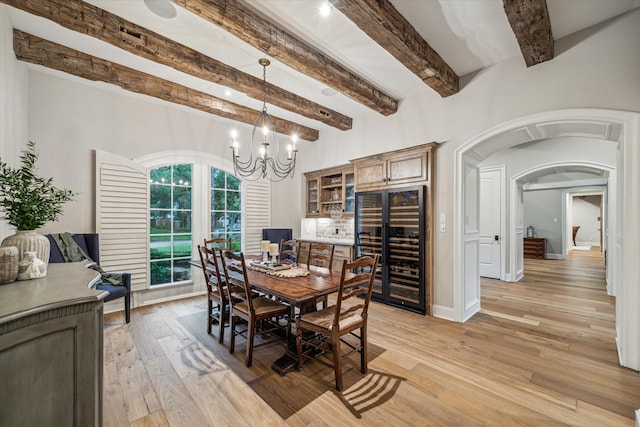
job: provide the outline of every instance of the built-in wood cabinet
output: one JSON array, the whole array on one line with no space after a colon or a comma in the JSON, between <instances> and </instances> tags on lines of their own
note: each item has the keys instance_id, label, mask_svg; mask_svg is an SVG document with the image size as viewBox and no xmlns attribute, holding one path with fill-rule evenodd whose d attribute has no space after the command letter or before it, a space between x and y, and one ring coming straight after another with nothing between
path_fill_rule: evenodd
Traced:
<instances>
[{"instance_id":1,"label":"built-in wood cabinet","mask_svg":"<svg viewBox=\"0 0 640 427\"><path fill-rule=\"evenodd\" d=\"M338 167L305 173L306 183L305 205L306 207L306 217L327 217L346 214L353 215L354 205L355 186L353 169L353 165L344 165Z\"/></svg>"},{"instance_id":2,"label":"built-in wood cabinet","mask_svg":"<svg viewBox=\"0 0 640 427\"><path fill-rule=\"evenodd\" d=\"M404 186L410 184L428 181L430 173L431 158L436 143L430 143L414 147L357 159L351 160L354 166L354 174L356 191L362 191L387 188L400 185Z\"/></svg>"},{"instance_id":3,"label":"built-in wood cabinet","mask_svg":"<svg viewBox=\"0 0 640 427\"><path fill-rule=\"evenodd\" d=\"M432 314L433 296L433 201L436 143L429 143L396 151L353 160L356 192L355 225L354 233L356 240L354 257L380 255L380 263L376 275L372 299L387 304L426 314Z\"/></svg>"}]
</instances>

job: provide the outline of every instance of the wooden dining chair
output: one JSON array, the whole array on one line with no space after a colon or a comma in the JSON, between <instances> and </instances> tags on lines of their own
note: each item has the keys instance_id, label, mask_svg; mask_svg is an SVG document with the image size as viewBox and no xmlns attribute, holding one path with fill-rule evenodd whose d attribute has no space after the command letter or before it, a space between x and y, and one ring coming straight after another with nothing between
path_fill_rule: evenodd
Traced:
<instances>
[{"instance_id":1,"label":"wooden dining chair","mask_svg":"<svg viewBox=\"0 0 640 427\"><path fill-rule=\"evenodd\" d=\"M296 323L297 369L302 368L304 358L317 358L311 355L303 353L303 344L324 352L328 351L326 340L318 339L318 335L330 340L336 388L340 392L343 388L343 381L341 361L354 352L360 352L361 373L367 373L367 324L368 308L371 297L375 274L379 259L379 254L374 257L361 257L350 263L344 260L342 269L340 285L336 304L323 310L307 313L298 317ZM360 345L354 345L344 339L347 334L357 337ZM341 354L341 342L351 348L347 353ZM352 277L346 278L349 272L354 273ZM323 359L315 359L325 363ZM310 335L307 331L315 332ZM359 328L359 335L355 333Z\"/></svg>"},{"instance_id":2,"label":"wooden dining chair","mask_svg":"<svg viewBox=\"0 0 640 427\"><path fill-rule=\"evenodd\" d=\"M308 266L312 265L325 267L332 270L332 266L334 251L334 245L325 243L312 242L310 244L308 256L307 261Z\"/></svg>"},{"instance_id":3,"label":"wooden dining chair","mask_svg":"<svg viewBox=\"0 0 640 427\"><path fill-rule=\"evenodd\" d=\"M216 237L211 239L204 239L204 246L210 248L226 250L232 250L232 243L231 238Z\"/></svg>"},{"instance_id":4,"label":"wooden dining chair","mask_svg":"<svg viewBox=\"0 0 640 427\"><path fill-rule=\"evenodd\" d=\"M307 261L307 267L312 265L325 267L331 270L333 261L334 249L334 245L324 243L312 242L310 244ZM317 299L317 302L322 303L322 309L327 308L328 299L327 295L325 295Z\"/></svg>"},{"instance_id":5,"label":"wooden dining chair","mask_svg":"<svg viewBox=\"0 0 640 427\"><path fill-rule=\"evenodd\" d=\"M245 259L243 253L236 254L229 250L221 252L222 263L230 290L234 286L242 292L238 299L231 298L230 320L231 337L229 350L232 354L235 349L235 336L240 335L246 338L246 367L252 366L253 348L258 347L254 343L257 327L261 327L259 334L265 334L279 330L283 330L285 334L285 341L289 337L291 330L290 313L291 307L285 304L263 296L253 296L250 284L248 280ZM238 318L246 320L247 330L236 330ZM260 346L271 343L282 338L277 336L258 345ZM286 321L286 325L280 324L282 320Z\"/></svg>"},{"instance_id":6,"label":"wooden dining chair","mask_svg":"<svg viewBox=\"0 0 640 427\"><path fill-rule=\"evenodd\" d=\"M224 330L228 322L227 306L230 300L230 294L226 287L226 282L220 268L221 266L216 255L216 250L205 246L198 245L198 250L201 262L208 294L207 324L207 333L211 334L213 324L218 323L218 340L221 344L224 339ZM215 308L218 312L218 316L215 315Z\"/></svg>"},{"instance_id":7,"label":"wooden dining chair","mask_svg":"<svg viewBox=\"0 0 640 427\"><path fill-rule=\"evenodd\" d=\"M296 239L287 240L280 240L280 261L284 263L298 263L299 243Z\"/></svg>"}]
</instances>

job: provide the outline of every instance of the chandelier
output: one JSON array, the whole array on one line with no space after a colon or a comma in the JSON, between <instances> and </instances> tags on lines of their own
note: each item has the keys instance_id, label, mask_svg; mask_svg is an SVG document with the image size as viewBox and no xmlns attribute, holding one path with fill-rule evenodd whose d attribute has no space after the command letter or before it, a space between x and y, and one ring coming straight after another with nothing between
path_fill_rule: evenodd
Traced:
<instances>
[{"instance_id":1,"label":"chandelier","mask_svg":"<svg viewBox=\"0 0 640 427\"><path fill-rule=\"evenodd\" d=\"M287 144L286 155L286 160L280 158L281 151L276 133L275 123L267 112L266 101L266 68L270 63L269 59L261 58L258 63L263 67L263 86L264 94L262 111L256 120L253 128L249 158L241 161L239 154L239 146L237 140L237 133L234 129L231 133L232 142L231 147L235 175L250 180L265 178L275 182L283 180L289 175L293 176L295 168L297 151L296 145L297 135L291 135L291 144ZM255 146L258 150L254 153ZM275 150L270 149L272 146Z\"/></svg>"}]
</instances>

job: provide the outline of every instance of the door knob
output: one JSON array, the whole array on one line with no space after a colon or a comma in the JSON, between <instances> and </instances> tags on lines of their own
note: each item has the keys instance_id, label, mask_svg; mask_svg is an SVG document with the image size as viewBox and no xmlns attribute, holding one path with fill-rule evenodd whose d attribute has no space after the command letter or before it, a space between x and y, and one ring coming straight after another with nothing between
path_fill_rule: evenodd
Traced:
<instances>
[{"instance_id":1,"label":"door knob","mask_svg":"<svg viewBox=\"0 0 640 427\"><path fill-rule=\"evenodd\" d=\"M494 239L495 241L499 241L499 236L498 235L494 235Z\"/></svg>"}]
</instances>

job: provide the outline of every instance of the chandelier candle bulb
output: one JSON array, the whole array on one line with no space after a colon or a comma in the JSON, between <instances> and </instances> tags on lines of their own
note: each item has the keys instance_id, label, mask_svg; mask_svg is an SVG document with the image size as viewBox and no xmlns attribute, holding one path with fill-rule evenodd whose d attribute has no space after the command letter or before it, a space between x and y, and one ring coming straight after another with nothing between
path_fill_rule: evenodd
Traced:
<instances>
[{"instance_id":1,"label":"chandelier candle bulb","mask_svg":"<svg viewBox=\"0 0 640 427\"><path fill-rule=\"evenodd\" d=\"M287 147L288 155L287 159L290 160L292 159L292 146L290 143Z\"/></svg>"}]
</instances>

